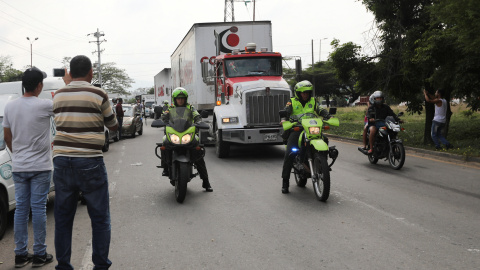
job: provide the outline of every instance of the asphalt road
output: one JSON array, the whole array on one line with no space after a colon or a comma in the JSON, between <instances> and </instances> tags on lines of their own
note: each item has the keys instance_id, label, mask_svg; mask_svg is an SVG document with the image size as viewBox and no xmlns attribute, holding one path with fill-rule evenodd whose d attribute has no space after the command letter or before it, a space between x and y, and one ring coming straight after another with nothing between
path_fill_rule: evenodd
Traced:
<instances>
[{"instance_id":1,"label":"asphalt road","mask_svg":"<svg viewBox=\"0 0 480 270\"><path fill-rule=\"evenodd\" d=\"M367 158L357 151L355 143L331 139L331 144L337 145L340 155L331 172L332 191L327 203L317 201L310 181L304 189L296 187L292 178L289 195L281 194L281 170L284 151L282 146L262 146L232 147L232 156L227 159L217 159L212 146L207 148L206 161L214 193L206 193L201 187L201 180L197 177L189 183L187 196L183 204L178 204L174 197L174 189L156 166L160 164L154 153L155 142L159 140L163 130L145 127L143 135L111 144L110 149L105 155L110 184L112 231L110 258L113 263L112 269L480 269L480 169L479 164L452 162L408 152L405 166L399 171L392 170L385 161L379 161L377 165L370 165ZM76 269L91 269L91 234L89 217L85 206L79 204L74 227L72 263ZM14 256L13 227L11 224L0 245L0 269L14 269ZM48 207L48 251L54 253L53 195ZM53 262L42 269L55 269Z\"/></svg>"}]
</instances>

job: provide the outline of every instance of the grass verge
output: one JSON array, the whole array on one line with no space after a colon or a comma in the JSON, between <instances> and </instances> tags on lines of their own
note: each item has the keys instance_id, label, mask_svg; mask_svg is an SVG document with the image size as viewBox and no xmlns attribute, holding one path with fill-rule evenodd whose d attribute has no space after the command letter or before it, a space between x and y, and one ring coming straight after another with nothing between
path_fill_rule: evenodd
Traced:
<instances>
[{"instance_id":1,"label":"grass verge","mask_svg":"<svg viewBox=\"0 0 480 270\"><path fill-rule=\"evenodd\" d=\"M453 113L451 118L449 132L447 138L452 145L454 145L454 149L448 150L449 153L454 153L463 156L466 161L470 157L480 157L480 112L471 113L464 104L451 107ZM344 107L337 109L337 113L340 123L340 127L333 127L327 132L329 133L344 137L362 140L362 136L366 107ZM392 106L393 112L398 113L403 110L405 114L402 118L405 122L402 126L406 130L398 135L403 141L405 146L420 148L431 150L435 150L434 145L423 145L424 138L425 114L418 115L418 114L411 115L405 112L406 107L396 106Z\"/></svg>"}]
</instances>

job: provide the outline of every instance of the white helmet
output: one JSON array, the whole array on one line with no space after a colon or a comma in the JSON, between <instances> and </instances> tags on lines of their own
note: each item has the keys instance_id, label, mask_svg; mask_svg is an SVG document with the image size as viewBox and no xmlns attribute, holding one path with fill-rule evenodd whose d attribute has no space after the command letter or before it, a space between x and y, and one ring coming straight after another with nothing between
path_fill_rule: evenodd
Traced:
<instances>
[{"instance_id":1,"label":"white helmet","mask_svg":"<svg viewBox=\"0 0 480 270\"><path fill-rule=\"evenodd\" d=\"M385 98L382 91L376 91L369 97L370 104L377 104L379 105L385 103ZM380 97L383 99L381 100L376 100L376 98L378 98Z\"/></svg>"}]
</instances>

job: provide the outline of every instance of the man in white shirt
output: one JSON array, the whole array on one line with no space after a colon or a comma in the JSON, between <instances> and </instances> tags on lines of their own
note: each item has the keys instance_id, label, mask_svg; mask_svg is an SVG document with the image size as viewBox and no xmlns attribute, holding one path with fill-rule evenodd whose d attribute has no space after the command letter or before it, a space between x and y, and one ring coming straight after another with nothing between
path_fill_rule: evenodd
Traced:
<instances>
[{"instance_id":1,"label":"man in white shirt","mask_svg":"<svg viewBox=\"0 0 480 270\"><path fill-rule=\"evenodd\" d=\"M444 98L444 90L439 88L436 92L433 98L424 90L425 99L427 102L435 104L435 112L434 117L432 122L431 135L433 141L437 150L441 150L440 142L444 144L447 150L453 147L443 135L442 130L445 126L446 122L447 102Z\"/></svg>"},{"instance_id":2,"label":"man in white shirt","mask_svg":"<svg viewBox=\"0 0 480 270\"><path fill-rule=\"evenodd\" d=\"M22 78L22 82L25 92L23 96L8 103L5 108L3 126L6 145L12 153L13 177L15 185L15 191L16 209L14 217L15 261L15 267L20 268L33 261L32 267L39 267L53 261L53 255L46 253L46 204L53 169L51 148L50 129L51 117L54 116L53 109L53 102L50 100L37 98L43 88L43 80L47 75L36 67L32 67L25 71ZM33 250L33 255L28 253L28 223L30 208L32 212L32 219L34 239Z\"/></svg>"}]
</instances>

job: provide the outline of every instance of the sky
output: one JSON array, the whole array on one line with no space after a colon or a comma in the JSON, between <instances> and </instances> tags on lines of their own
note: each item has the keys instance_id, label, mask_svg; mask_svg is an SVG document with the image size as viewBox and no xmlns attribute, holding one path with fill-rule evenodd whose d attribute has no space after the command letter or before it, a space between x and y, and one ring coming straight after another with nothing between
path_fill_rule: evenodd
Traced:
<instances>
[{"instance_id":1,"label":"sky","mask_svg":"<svg viewBox=\"0 0 480 270\"><path fill-rule=\"evenodd\" d=\"M225 0L81 0L0 0L0 56L9 56L15 69L24 70L32 61L34 65L45 71L49 77L53 76L52 70L63 66L61 59L81 54L88 56L94 63L98 60L96 39L92 34L99 30L102 34L100 47L102 51L101 62L114 62L118 68L123 69L135 81L128 90L153 87L155 75L165 68L170 67L170 56L194 23L217 22L224 22ZM332 50L330 43L334 38L339 39L341 43L353 42L363 47L368 54L374 29L374 16L357 0L256 0L255 9L255 20L269 20L272 24L273 51L278 51L284 56L301 56L303 69L312 63L312 41L313 39L314 61L326 60ZM253 21L253 4L235 0L234 7L235 21Z\"/></svg>"}]
</instances>

